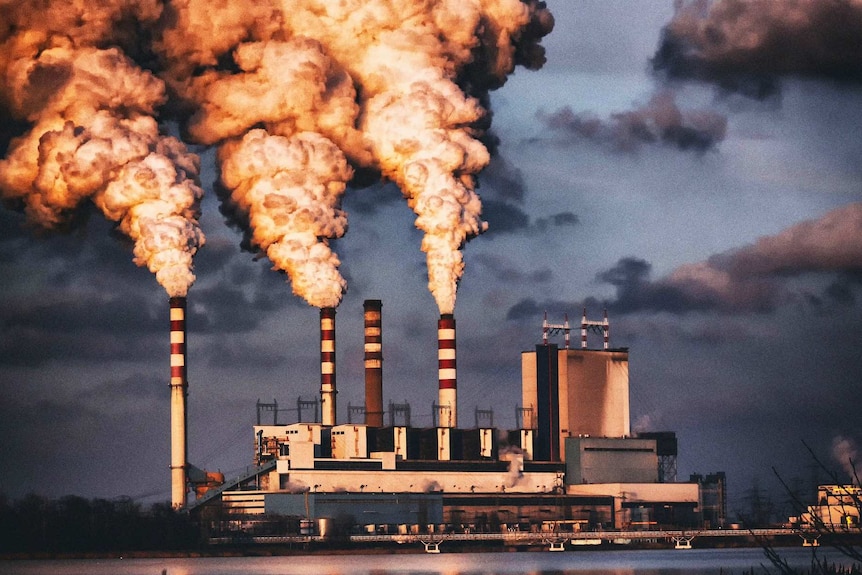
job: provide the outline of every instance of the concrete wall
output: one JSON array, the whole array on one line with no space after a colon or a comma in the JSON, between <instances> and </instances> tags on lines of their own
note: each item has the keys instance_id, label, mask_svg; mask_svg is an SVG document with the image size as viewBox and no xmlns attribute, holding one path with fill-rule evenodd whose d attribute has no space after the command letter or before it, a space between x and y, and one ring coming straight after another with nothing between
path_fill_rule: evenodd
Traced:
<instances>
[{"instance_id":1,"label":"concrete wall","mask_svg":"<svg viewBox=\"0 0 862 575\"><path fill-rule=\"evenodd\" d=\"M559 432L560 456L564 462L567 456L563 445L567 437L589 436L623 438L631 435L630 416L628 350L603 350L559 349L557 353L557 371L558 417L552 422L555 434ZM542 383L539 375L537 351L522 352L522 406L534 408L533 420L524 424L538 430L537 444L543 440L542 434L549 431L542 426L539 413L542 400ZM552 446L545 451L553 452ZM537 450L536 457L541 458Z\"/></svg>"},{"instance_id":2,"label":"concrete wall","mask_svg":"<svg viewBox=\"0 0 862 575\"><path fill-rule=\"evenodd\" d=\"M462 493L484 492L489 493L517 492L521 493L552 492L558 480L556 473L519 471L516 462L509 470L496 472L436 471L432 473L412 471L366 470L359 472L347 472L337 469L284 469L279 465L279 484L284 489L335 492L341 491L386 493L401 492L421 493L435 491Z\"/></svg>"},{"instance_id":3,"label":"concrete wall","mask_svg":"<svg viewBox=\"0 0 862 575\"><path fill-rule=\"evenodd\" d=\"M652 439L624 439L620 438L568 437L565 442L567 472L566 477L567 484L608 483L653 483L658 481L658 460L656 452L656 441Z\"/></svg>"},{"instance_id":4,"label":"concrete wall","mask_svg":"<svg viewBox=\"0 0 862 575\"><path fill-rule=\"evenodd\" d=\"M348 518L358 525L375 524L425 524L442 522L443 516L442 495L438 493L427 493L406 494L402 493L384 494L344 493L307 493L265 493L265 506L266 514L297 516L313 518Z\"/></svg>"},{"instance_id":5,"label":"concrete wall","mask_svg":"<svg viewBox=\"0 0 862 575\"><path fill-rule=\"evenodd\" d=\"M559 351L560 409L561 436L625 437L630 435L629 376L627 351L610 351L566 349Z\"/></svg>"}]
</instances>

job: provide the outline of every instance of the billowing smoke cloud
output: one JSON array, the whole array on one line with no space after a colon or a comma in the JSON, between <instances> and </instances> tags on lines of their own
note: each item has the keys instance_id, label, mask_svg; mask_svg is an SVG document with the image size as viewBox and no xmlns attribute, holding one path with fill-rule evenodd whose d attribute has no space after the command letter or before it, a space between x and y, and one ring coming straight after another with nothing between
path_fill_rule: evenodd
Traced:
<instances>
[{"instance_id":1,"label":"billowing smoke cloud","mask_svg":"<svg viewBox=\"0 0 862 575\"><path fill-rule=\"evenodd\" d=\"M764 97L776 92L778 76L789 75L825 77L843 81L859 82L862 78L862 47L858 40L862 35L862 3L858 0L785 0L778 2L770 0L695 0L678 3L674 19L664 28L662 41L653 61L654 68L673 77L693 78L714 82L723 87L755 97Z\"/></svg>"},{"instance_id":2,"label":"billowing smoke cloud","mask_svg":"<svg viewBox=\"0 0 862 575\"><path fill-rule=\"evenodd\" d=\"M368 0L280 2L276 0L209 2L205 0L104 0L88 6L57 2L0 0L9 23L0 28L0 67L4 80L0 112L31 131L10 142L1 185L4 200L27 211L31 221L54 228L87 199L97 205L136 241L135 260L150 267L173 295L184 292L192 282L191 257L204 239L197 226L198 162L178 140L160 135L155 114L180 122L185 139L197 144L221 146L218 154L226 211L235 213L253 244L289 275L295 292L314 306L337 305L346 286L328 242L347 231L340 198L358 167L395 182L417 215L416 226L423 231L430 288L442 313L452 313L463 266L461 247L486 229L474 180L490 159L479 138L490 122L484 104L488 90L501 86L516 64L538 69L545 59L538 41L553 28L553 17L539 0Z\"/></svg>"},{"instance_id":3,"label":"billowing smoke cloud","mask_svg":"<svg viewBox=\"0 0 862 575\"><path fill-rule=\"evenodd\" d=\"M252 242L264 250L276 268L286 271L291 279L294 292L303 297L312 305L319 307L333 307L338 305L346 283L338 272L339 259L329 248L325 238L340 237L347 229L346 215L338 208L340 198L352 173L342 153L330 140L313 132L301 132L292 137L274 136L260 129L249 132L240 142L222 147L223 182L233 190L232 199L247 215L252 225Z\"/></svg>"},{"instance_id":4,"label":"billowing smoke cloud","mask_svg":"<svg viewBox=\"0 0 862 575\"><path fill-rule=\"evenodd\" d=\"M705 151L715 147L726 136L727 118L717 113L705 110L681 110L676 103L674 94L666 90L655 94L645 106L634 110L616 113L607 122L589 114L576 114L567 106L551 114L540 114L540 119L551 129L606 144L616 150L632 152L644 144L658 143L673 146L682 150Z\"/></svg>"},{"instance_id":5,"label":"billowing smoke cloud","mask_svg":"<svg viewBox=\"0 0 862 575\"><path fill-rule=\"evenodd\" d=\"M426 252L430 288L442 313L453 312L457 285L463 271L462 245L485 229L474 176L489 163L489 154L478 139L487 112L481 104L488 89L501 85L517 63L537 68L543 57L535 42L550 30L553 21L541 2L513 0L447 1L432 3L423 1L359 0L337 3L309 0L285 6L265 2L212 4L198 1L171 4L172 22L160 33L160 50L167 63L167 79L185 104L195 110L187 130L199 142L209 144L241 138L251 128L264 129L267 136L281 136L280 147L312 133L318 137L313 164L319 167L316 185L328 192L307 194L307 214L328 214L329 225L308 217L293 217L264 231L257 224L285 217L294 207L275 200L286 179L276 160L271 166L281 175L265 184L231 156L247 146L227 143L220 154L223 184L234 191L228 197L247 213L253 242L290 276L295 291L313 305L338 304L345 286L326 241L345 232L339 197L351 175L342 168L345 158L356 167L369 168L397 184L417 216L416 226L425 233L421 248ZM263 189L272 201L252 201L238 187ZM293 243L286 258L273 259L274 246L281 246L288 235ZM324 265L297 266L302 250ZM306 292L306 285L327 292L325 296ZM214 29L198 28L202 20Z\"/></svg>"},{"instance_id":6,"label":"billowing smoke cloud","mask_svg":"<svg viewBox=\"0 0 862 575\"><path fill-rule=\"evenodd\" d=\"M6 24L0 31L0 76L3 82L0 94L0 122L12 118L28 129L8 143L7 157L0 161L0 195L5 203L24 210L30 224L47 229L62 229L85 202L90 201L134 241L135 263L147 266L171 296L184 295L193 281L192 256L205 239L198 226L198 204L203 192L198 184L199 161L179 140L162 134L154 116L165 99L164 83L129 59L118 46L127 42L136 22L153 22L159 11L154 4L121 2L78 7L64 3L1 2Z\"/></svg>"},{"instance_id":7,"label":"billowing smoke cloud","mask_svg":"<svg viewBox=\"0 0 862 575\"><path fill-rule=\"evenodd\" d=\"M832 455L835 461L839 463L847 475L854 481L858 477L859 469L855 466L859 463L858 450L855 441L851 438L840 435L833 438L832 445Z\"/></svg>"}]
</instances>

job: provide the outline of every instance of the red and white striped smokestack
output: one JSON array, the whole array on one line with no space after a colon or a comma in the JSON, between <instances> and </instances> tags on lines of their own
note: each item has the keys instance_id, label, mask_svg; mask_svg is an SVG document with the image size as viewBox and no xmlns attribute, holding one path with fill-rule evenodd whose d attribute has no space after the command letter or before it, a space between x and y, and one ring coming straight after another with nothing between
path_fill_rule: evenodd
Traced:
<instances>
[{"instance_id":1,"label":"red and white striped smokestack","mask_svg":"<svg viewBox=\"0 0 862 575\"><path fill-rule=\"evenodd\" d=\"M383 357L382 352L382 302L378 300L364 300L364 341L365 391L365 424L374 427L383 427L382 368Z\"/></svg>"},{"instance_id":2,"label":"red and white striped smokestack","mask_svg":"<svg viewBox=\"0 0 862 575\"><path fill-rule=\"evenodd\" d=\"M336 424L336 365L335 318L336 310L332 307L325 307L320 309L320 334L321 356L321 424L331 426Z\"/></svg>"},{"instance_id":3,"label":"red and white striped smokestack","mask_svg":"<svg viewBox=\"0 0 862 575\"><path fill-rule=\"evenodd\" d=\"M440 418L439 427L457 427L457 381L456 358L456 324L453 314L441 314L438 324L438 358L439 392L438 398L440 409Z\"/></svg>"},{"instance_id":4,"label":"red and white striped smokestack","mask_svg":"<svg viewBox=\"0 0 862 575\"><path fill-rule=\"evenodd\" d=\"M171 371L170 394L171 424L171 495L172 507L176 509L185 507L187 500L187 466L187 428L186 409L187 387L186 352L186 326L185 321L186 297L170 297L170 359Z\"/></svg>"}]
</instances>

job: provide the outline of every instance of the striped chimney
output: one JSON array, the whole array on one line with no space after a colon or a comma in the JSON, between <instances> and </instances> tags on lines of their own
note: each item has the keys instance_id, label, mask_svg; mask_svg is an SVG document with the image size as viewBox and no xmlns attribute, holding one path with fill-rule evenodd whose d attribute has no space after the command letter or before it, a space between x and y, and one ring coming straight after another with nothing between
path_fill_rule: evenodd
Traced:
<instances>
[{"instance_id":1,"label":"striped chimney","mask_svg":"<svg viewBox=\"0 0 862 575\"><path fill-rule=\"evenodd\" d=\"M325 307L320 309L320 334L321 356L321 403L322 425L334 426L336 422L336 374L335 368L336 364L335 354L336 350L335 343L335 318L336 310L332 307Z\"/></svg>"},{"instance_id":2,"label":"striped chimney","mask_svg":"<svg viewBox=\"0 0 862 575\"><path fill-rule=\"evenodd\" d=\"M378 300L364 300L364 335L365 397L365 424L374 427L383 427L382 368L383 357L382 352L382 302Z\"/></svg>"},{"instance_id":3,"label":"striped chimney","mask_svg":"<svg viewBox=\"0 0 862 575\"><path fill-rule=\"evenodd\" d=\"M457 427L457 388L456 365L456 323L453 314L441 314L438 324L438 358L440 418L439 427Z\"/></svg>"},{"instance_id":4,"label":"striped chimney","mask_svg":"<svg viewBox=\"0 0 862 575\"><path fill-rule=\"evenodd\" d=\"M187 500L187 426L186 411L187 389L186 350L186 327L185 323L186 297L170 297L170 359L171 371L170 392L171 446L171 495L172 507L176 509L185 507Z\"/></svg>"}]
</instances>

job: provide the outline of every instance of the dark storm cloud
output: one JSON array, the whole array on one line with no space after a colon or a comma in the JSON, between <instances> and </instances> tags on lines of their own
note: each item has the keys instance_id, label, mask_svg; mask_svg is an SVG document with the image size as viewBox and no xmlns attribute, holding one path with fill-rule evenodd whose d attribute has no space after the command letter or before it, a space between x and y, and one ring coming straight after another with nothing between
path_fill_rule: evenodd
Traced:
<instances>
[{"instance_id":1,"label":"dark storm cloud","mask_svg":"<svg viewBox=\"0 0 862 575\"><path fill-rule=\"evenodd\" d=\"M493 153L490 164L479 176L480 188L483 204L482 217L490 225L486 236L491 239L502 234L512 234L544 231L551 227L560 227L578 224L578 217L570 212L562 212L545 217L532 218L524 206L528 187L520 170L491 145ZM490 142L497 142L496 138L492 136Z\"/></svg>"},{"instance_id":2,"label":"dark storm cloud","mask_svg":"<svg viewBox=\"0 0 862 575\"><path fill-rule=\"evenodd\" d=\"M490 141L495 143L488 148L492 153L491 160L487 167L479 174L480 189L485 197L489 193L499 200L519 202L523 202L527 192L527 188L522 171L510 162L496 147L499 139L492 135ZM486 193L485 188L491 188Z\"/></svg>"},{"instance_id":3,"label":"dark storm cloud","mask_svg":"<svg viewBox=\"0 0 862 575\"><path fill-rule=\"evenodd\" d=\"M676 313L712 310L724 313L767 312L787 303L800 300L819 305L826 297L837 303L853 304L862 271L862 204L851 204L832 211L818 219L801 222L771 236L766 236L747 246L713 256L702 262L680 266L664 277L654 281L650 279L651 264L638 258L623 258L613 267L596 275L598 281L614 286L617 290L616 299L606 306L621 314L642 311L664 311ZM800 278L818 275L832 278L831 283L812 302L812 287L793 283ZM523 302L510 310L510 316L516 316L527 305Z\"/></svg>"},{"instance_id":4,"label":"dark storm cloud","mask_svg":"<svg viewBox=\"0 0 862 575\"><path fill-rule=\"evenodd\" d=\"M812 305L822 305L824 300L845 305L855 303L862 272L862 202L836 209L815 220L808 220L789 227L775 235L762 237L752 244L713 256L704 261L680 266L658 280L651 280L651 263L634 257L620 259L613 267L597 274L597 281L615 286L616 299L600 304L617 313L632 313L642 311L685 313L696 311L712 311L731 314L750 312L766 313L794 301L806 302ZM524 299L509 309L507 319L517 319L543 311L542 306L531 299ZM798 281L817 276L828 278L830 282L824 289ZM583 305L596 304L597 300L588 300L560 305L561 309L577 309Z\"/></svg>"},{"instance_id":5,"label":"dark storm cloud","mask_svg":"<svg viewBox=\"0 0 862 575\"><path fill-rule=\"evenodd\" d=\"M625 313L642 310L682 312L707 307L707 302L699 302L672 285L664 285L650 281L651 264L642 259L632 258L623 258L613 267L596 275L596 279L614 286L617 291L617 299L608 305L614 312Z\"/></svg>"},{"instance_id":6,"label":"dark storm cloud","mask_svg":"<svg viewBox=\"0 0 862 575\"><path fill-rule=\"evenodd\" d=\"M754 97L762 98L777 92L779 76L796 75L826 78L855 83L862 81L862 8L858 2L827 0L788 0L777 2L770 0L718 0L714 2L696 0L679 4L672 20L663 30L660 44L652 61L654 69L671 77L700 79Z\"/></svg>"},{"instance_id":7,"label":"dark storm cloud","mask_svg":"<svg viewBox=\"0 0 862 575\"><path fill-rule=\"evenodd\" d=\"M489 275L499 281L510 284L526 284L531 285L550 282L553 277L553 271L547 268L543 268L531 271L525 270L504 256L490 253L484 253L471 257L471 263L482 269L480 273L484 278Z\"/></svg>"},{"instance_id":8,"label":"dark storm cloud","mask_svg":"<svg viewBox=\"0 0 862 575\"><path fill-rule=\"evenodd\" d=\"M489 229L486 233L489 239L493 239L495 235L506 234L526 233L546 230L553 227L564 227L576 225L580 222L577 215L571 212L560 212L546 217L532 218L521 206L508 202L491 199L484 199L483 204L483 218L489 223Z\"/></svg>"},{"instance_id":9,"label":"dark storm cloud","mask_svg":"<svg viewBox=\"0 0 862 575\"><path fill-rule=\"evenodd\" d=\"M550 114L539 113L538 117L547 127L567 136L587 139L610 147L616 151L635 152L641 145L660 144L683 150L702 152L715 148L726 136L727 118L717 113L704 110L681 110L676 103L673 92L663 91L654 95L646 105L637 109L613 114L607 122L589 114L576 114L568 105Z\"/></svg>"},{"instance_id":10,"label":"dark storm cloud","mask_svg":"<svg viewBox=\"0 0 862 575\"><path fill-rule=\"evenodd\" d=\"M52 299L48 296L33 299L6 298L0 308L0 353L0 364L36 366L60 358L69 361L106 360L126 357L151 350L151 342L146 336L164 331L164 322L159 322L150 311L150 302L130 294L122 299L82 293L72 298Z\"/></svg>"},{"instance_id":11,"label":"dark storm cloud","mask_svg":"<svg viewBox=\"0 0 862 575\"><path fill-rule=\"evenodd\" d=\"M241 365L252 365L258 368L272 369L284 365L289 356L283 349L275 351L250 344L245 338L233 336L224 336L220 333L220 339L209 344L204 351L208 365L215 368L231 368Z\"/></svg>"},{"instance_id":12,"label":"dark storm cloud","mask_svg":"<svg viewBox=\"0 0 862 575\"><path fill-rule=\"evenodd\" d=\"M838 304L847 305L854 305L857 300L857 292L862 286L862 270L854 270L841 273L835 280L826 287L823 293L823 297L826 301Z\"/></svg>"},{"instance_id":13,"label":"dark storm cloud","mask_svg":"<svg viewBox=\"0 0 862 575\"><path fill-rule=\"evenodd\" d=\"M132 254L131 244L115 232L115 226L102 218L89 218L67 233L34 229L25 224L23 214L0 210L0 286L5 278L11 281L13 277L38 276L38 282L30 289L51 291L74 286L87 286L91 290L101 290L106 296L120 294L134 294L141 298L152 291L153 280L149 272L136 266L131 262Z\"/></svg>"},{"instance_id":14,"label":"dark storm cloud","mask_svg":"<svg viewBox=\"0 0 862 575\"><path fill-rule=\"evenodd\" d=\"M507 312L506 319L512 321L520 321L525 320L534 321L538 317L542 317L545 311L555 311L575 309L580 309L581 306L577 303L558 300L546 300L539 302L532 298L524 298L512 306Z\"/></svg>"},{"instance_id":15,"label":"dark storm cloud","mask_svg":"<svg viewBox=\"0 0 862 575\"><path fill-rule=\"evenodd\" d=\"M366 187L361 188L353 186L349 187L342 201L342 206L348 214L357 214L368 215L376 213L383 207L403 203L403 196L397 186L390 182L376 182Z\"/></svg>"},{"instance_id":16,"label":"dark storm cloud","mask_svg":"<svg viewBox=\"0 0 862 575\"><path fill-rule=\"evenodd\" d=\"M482 217L489 223L488 237L492 238L496 234L515 233L524 231L530 229L530 217L521 206L503 201L489 199L485 199L483 203L483 208Z\"/></svg>"}]
</instances>

